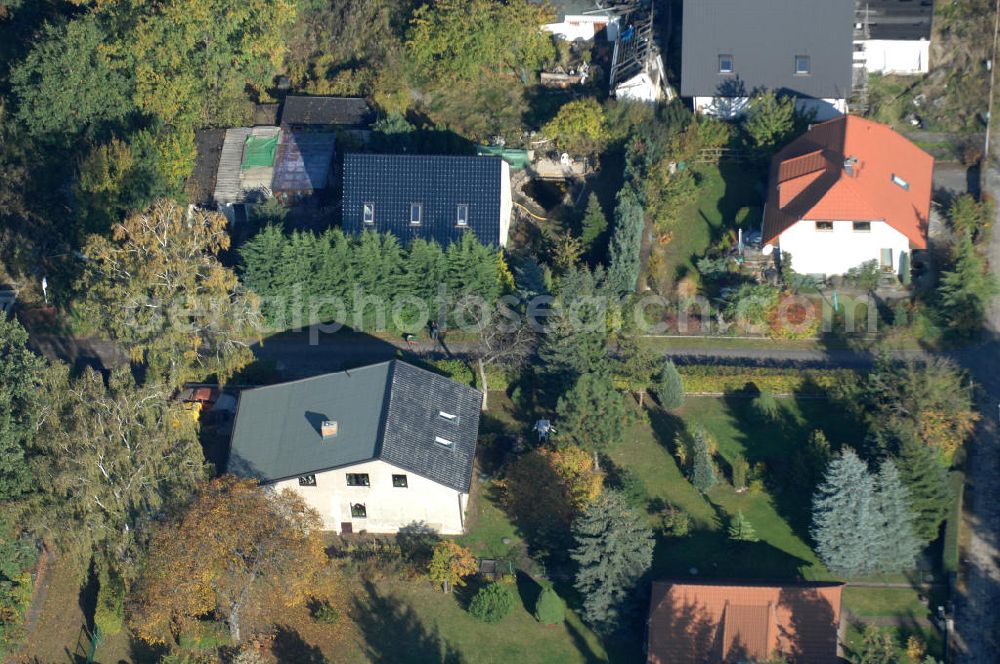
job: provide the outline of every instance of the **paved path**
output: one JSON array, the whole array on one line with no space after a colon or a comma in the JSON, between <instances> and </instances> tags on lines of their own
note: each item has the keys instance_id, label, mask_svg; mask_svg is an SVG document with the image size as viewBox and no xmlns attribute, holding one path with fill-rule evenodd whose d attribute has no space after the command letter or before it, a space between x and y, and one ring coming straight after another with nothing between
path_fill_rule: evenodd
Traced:
<instances>
[{"instance_id":1,"label":"paved path","mask_svg":"<svg viewBox=\"0 0 1000 664\"><path fill-rule=\"evenodd\" d=\"M1000 298L996 298L988 314L987 333L991 340L974 356L965 356L963 362L980 384L979 407L983 417L970 450L967 466L966 511L966 525L969 532L968 545L964 548L961 590L956 602L956 661L971 664L996 664L1000 659L1000 574L998 530L1000 526L1000 443L998 436L998 408L1000 404ZM995 273L1000 273L1000 208L989 245L989 256ZM987 170L985 188L997 200L1000 195L1000 171L995 167Z\"/></svg>"}]
</instances>

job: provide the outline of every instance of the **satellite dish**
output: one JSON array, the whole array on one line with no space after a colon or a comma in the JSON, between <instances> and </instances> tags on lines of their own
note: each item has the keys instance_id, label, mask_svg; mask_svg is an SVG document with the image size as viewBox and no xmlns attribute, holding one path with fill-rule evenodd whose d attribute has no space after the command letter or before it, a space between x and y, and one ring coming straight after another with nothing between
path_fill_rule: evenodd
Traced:
<instances>
[{"instance_id":1,"label":"satellite dish","mask_svg":"<svg viewBox=\"0 0 1000 664\"><path fill-rule=\"evenodd\" d=\"M765 256L770 256L773 252L774 248L773 245L767 244L766 243L762 249L762 254Z\"/></svg>"}]
</instances>

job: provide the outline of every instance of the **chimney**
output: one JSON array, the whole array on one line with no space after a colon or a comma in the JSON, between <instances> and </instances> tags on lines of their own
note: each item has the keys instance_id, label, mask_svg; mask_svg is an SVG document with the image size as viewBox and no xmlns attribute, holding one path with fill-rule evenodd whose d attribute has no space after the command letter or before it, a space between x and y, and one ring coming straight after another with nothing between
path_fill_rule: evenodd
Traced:
<instances>
[{"instance_id":1,"label":"chimney","mask_svg":"<svg viewBox=\"0 0 1000 664\"><path fill-rule=\"evenodd\" d=\"M324 440L330 439L336 437L338 430L338 422L334 420L323 420L321 427L321 435Z\"/></svg>"}]
</instances>

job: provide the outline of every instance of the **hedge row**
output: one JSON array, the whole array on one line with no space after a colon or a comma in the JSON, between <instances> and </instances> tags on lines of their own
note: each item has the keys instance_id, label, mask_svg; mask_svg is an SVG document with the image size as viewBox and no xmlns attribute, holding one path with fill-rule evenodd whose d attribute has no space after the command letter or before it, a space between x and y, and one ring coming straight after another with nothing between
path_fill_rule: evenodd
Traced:
<instances>
[{"instance_id":1,"label":"hedge row","mask_svg":"<svg viewBox=\"0 0 1000 664\"><path fill-rule=\"evenodd\" d=\"M945 526L942 560L943 569L947 572L953 573L958 571L960 554L960 531L962 516L964 484L964 475L961 471L955 470L948 474L953 496L953 502Z\"/></svg>"},{"instance_id":2,"label":"hedge row","mask_svg":"<svg viewBox=\"0 0 1000 664\"><path fill-rule=\"evenodd\" d=\"M685 392L689 394L704 393L728 393L754 388L776 394L798 394L824 396L838 383L853 376L854 371L845 369L817 369L805 370L789 368L751 367L724 365L679 365L678 370L683 378Z\"/></svg>"},{"instance_id":3,"label":"hedge row","mask_svg":"<svg viewBox=\"0 0 1000 664\"><path fill-rule=\"evenodd\" d=\"M467 362L459 359L445 359L443 360L434 360L427 362L427 368L446 376L458 382L480 389L478 369L474 361ZM491 365L486 365L486 372L487 380L490 391L506 391L510 384L511 378L506 372L499 368Z\"/></svg>"}]
</instances>

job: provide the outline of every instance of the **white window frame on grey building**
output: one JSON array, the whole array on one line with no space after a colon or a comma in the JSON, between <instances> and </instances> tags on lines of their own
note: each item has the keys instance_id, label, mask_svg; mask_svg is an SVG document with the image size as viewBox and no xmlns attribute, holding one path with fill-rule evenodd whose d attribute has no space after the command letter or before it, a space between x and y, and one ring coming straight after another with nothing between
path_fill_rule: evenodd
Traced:
<instances>
[{"instance_id":1,"label":"white window frame on grey building","mask_svg":"<svg viewBox=\"0 0 1000 664\"><path fill-rule=\"evenodd\" d=\"M795 75L807 75L811 74L811 59L810 55L800 54L795 56Z\"/></svg>"},{"instance_id":2,"label":"white window frame on grey building","mask_svg":"<svg viewBox=\"0 0 1000 664\"><path fill-rule=\"evenodd\" d=\"M413 226L419 226L422 222L422 203L410 203L410 212L409 223Z\"/></svg>"},{"instance_id":3,"label":"white window frame on grey building","mask_svg":"<svg viewBox=\"0 0 1000 664\"><path fill-rule=\"evenodd\" d=\"M721 74L729 74L733 73L735 68L734 57L730 54L718 54L718 72Z\"/></svg>"},{"instance_id":4,"label":"white window frame on grey building","mask_svg":"<svg viewBox=\"0 0 1000 664\"><path fill-rule=\"evenodd\" d=\"M375 222L375 204L372 202L363 203L363 223L366 225L373 225Z\"/></svg>"},{"instance_id":5,"label":"white window frame on grey building","mask_svg":"<svg viewBox=\"0 0 1000 664\"><path fill-rule=\"evenodd\" d=\"M468 204L458 204L456 208L456 225L460 227L464 227L468 226L468 216L469 208Z\"/></svg>"}]
</instances>

